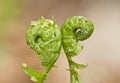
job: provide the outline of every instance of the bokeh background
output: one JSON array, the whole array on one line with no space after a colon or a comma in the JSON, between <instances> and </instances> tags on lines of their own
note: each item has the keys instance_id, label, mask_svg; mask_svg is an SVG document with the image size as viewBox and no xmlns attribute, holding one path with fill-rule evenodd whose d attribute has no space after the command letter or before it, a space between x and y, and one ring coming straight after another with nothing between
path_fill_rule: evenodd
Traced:
<instances>
[{"instance_id":1,"label":"bokeh background","mask_svg":"<svg viewBox=\"0 0 120 83\"><path fill-rule=\"evenodd\" d=\"M27 75L22 71L20 67L23 62L24 62L37 69L41 70L42 68L38 59L35 52L27 47L25 40L25 32L31 20L36 20L40 18L41 16L45 16L47 18L51 18L51 15L55 17L57 21L60 27L62 23L67 17L75 15L81 15L87 17L93 21L95 28L95 30L92 36L88 40L80 42L84 47L83 51L78 56L74 58L77 62L82 63L87 63L90 65L84 70L80 71L81 76L82 80L82 83L120 83L120 0L0 0L0 83L33 83ZM57 68L53 68L48 76L48 81L45 82L47 83L70 83L69 80L69 73L66 69L68 68L68 66L65 55L63 51L61 51L61 54L57 62L56 61Z\"/></svg>"}]
</instances>

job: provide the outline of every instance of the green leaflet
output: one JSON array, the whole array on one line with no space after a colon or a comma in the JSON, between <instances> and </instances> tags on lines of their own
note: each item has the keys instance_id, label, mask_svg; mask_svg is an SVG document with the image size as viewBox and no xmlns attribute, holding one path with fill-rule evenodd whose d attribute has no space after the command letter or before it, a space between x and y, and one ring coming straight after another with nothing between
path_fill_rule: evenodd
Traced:
<instances>
[{"instance_id":1,"label":"green leaflet","mask_svg":"<svg viewBox=\"0 0 120 83\"><path fill-rule=\"evenodd\" d=\"M39 79L43 79L41 78L45 75L44 74L35 69L28 66L26 65L28 64L24 64L23 63L22 68L26 74L30 76L32 81L33 81L37 82Z\"/></svg>"},{"instance_id":2,"label":"green leaflet","mask_svg":"<svg viewBox=\"0 0 120 83\"><path fill-rule=\"evenodd\" d=\"M65 52L66 56L68 60L70 71L71 83L80 83L81 81L80 82L80 77L78 71L78 69L81 69L82 67L82 69L87 67L87 65L75 63L72 59L73 56L75 56L81 52L83 48L83 46L79 44L78 43L79 39L81 41L85 40L91 36L93 32L94 28L93 23L88 19L82 16L74 16L72 17L71 17L65 20L63 24L62 25L61 32L62 38L62 42L63 48Z\"/></svg>"},{"instance_id":3,"label":"green leaflet","mask_svg":"<svg viewBox=\"0 0 120 83\"><path fill-rule=\"evenodd\" d=\"M32 21L27 31L26 32L26 41L29 47L35 51L37 52L38 56L39 60L40 58L41 63L45 68L45 69L43 72L44 74L41 79L41 77L42 74L40 73L38 73L38 75L39 76L39 74L41 74L40 77L38 77L36 77L37 73L37 72L29 67L27 67L27 70L24 66L23 70L29 74L27 75L29 75L37 79L37 82L38 83L42 83L44 80L46 76L50 70L54 65L54 64L59 56L61 48L61 33L59 27L57 25L55 19L54 21L54 17L52 20L48 19L45 19L44 17L40 17L42 18L36 21ZM34 74L29 71L35 72L35 74ZM39 78L40 78L39 81L38 78Z\"/></svg>"},{"instance_id":4,"label":"green leaflet","mask_svg":"<svg viewBox=\"0 0 120 83\"><path fill-rule=\"evenodd\" d=\"M40 19L36 21L32 21L27 31L26 32L26 41L29 47L35 51L37 52L38 56L39 60L40 58L41 63L44 67L45 68L43 72L39 72L39 71L30 67L25 64L23 64L22 68L25 72L27 74L31 77L32 80L38 83L43 83L47 75L51 69L53 66L54 68L54 64L58 58L60 53L61 47L62 45L64 50L64 51L66 55L69 65L69 69L70 73L71 83L80 83L80 76L78 71L79 69L83 69L87 67L89 65L81 64L77 63L72 60L72 57L75 56L81 52L83 48L83 46L79 44L78 43L79 39L81 41L85 40L91 36L93 32L94 28L93 23L88 19L82 16L74 16L65 20L62 26L61 31L60 29L57 25L55 19L54 21L54 17L52 20L48 19L46 19L43 17Z\"/></svg>"}]
</instances>

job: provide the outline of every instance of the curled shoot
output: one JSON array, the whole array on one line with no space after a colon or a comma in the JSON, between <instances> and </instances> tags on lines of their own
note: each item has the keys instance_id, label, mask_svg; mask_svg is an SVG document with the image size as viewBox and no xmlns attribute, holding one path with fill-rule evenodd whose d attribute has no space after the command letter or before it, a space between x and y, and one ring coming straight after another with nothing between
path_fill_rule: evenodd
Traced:
<instances>
[{"instance_id":1,"label":"curled shoot","mask_svg":"<svg viewBox=\"0 0 120 83\"><path fill-rule=\"evenodd\" d=\"M43 17L41 17L41 19L37 21L32 21L26 33L26 41L29 47L35 51L36 51L43 67L45 68L43 72L39 72L39 71L28 66L24 64L23 66L22 64L22 69L30 76L32 80L38 83L42 83L45 79L47 75L51 69L54 65L54 64L59 56L61 48L61 34L60 29L56 23L56 20L55 22L54 17L52 20L48 19L46 19Z\"/></svg>"},{"instance_id":2,"label":"curled shoot","mask_svg":"<svg viewBox=\"0 0 120 83\"><path fill-rule=\"evenodd\" d=\"M83 47L82 45L78 44L78 41L82 41L88 39L91 35L93 33L94 27L92 22L88 19L82 16L74 16L72 17L71 17L65 20L63 24L62 25L61 32L62 38L62 42L63 48L67 58L69 65L70 75L71 83L80 83L80 78L79 74L78 69L82 69L87 67L87 65L83 64L81 64L77 63L72 60L72 57L77 56L77 54L78 54L82 51Z\"/></svg>"}]
</instances>

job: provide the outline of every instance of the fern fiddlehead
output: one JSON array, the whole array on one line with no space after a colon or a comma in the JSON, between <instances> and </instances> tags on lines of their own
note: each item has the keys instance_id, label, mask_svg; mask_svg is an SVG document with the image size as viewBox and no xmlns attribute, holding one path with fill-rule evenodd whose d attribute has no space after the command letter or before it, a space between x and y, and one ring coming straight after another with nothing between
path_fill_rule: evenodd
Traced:
<instances>
[{"instance_id":1,"label":"fern fiddlehead","mask_svg":"<svg viewBox=\"0 0 120 83\"><path fill-rule=\"evenodd\" d=\"M56 23L56 22L54 19L50 20L51 19L46 19L43 17L41 17L41 19L37 21L32 21L26 33L26 41L29 47L33 49L33 50L37 52L38 56L38 57L41 61L41 62L44 67L45 68L43 72L41 72L35 69L30 67L25 64L22 65L22 68L25 72L27 74L31 77L32 80L38 83L42 83L45 79L47 75L51 69L54 65L54 64L59 56L61 48L62 45L65 52L69 65L69 67L71 83L80 83L80 77L78 72L78 68L79 69L83 68L82 69L87 67L87 65L75 63L72 59L72 57L75 56L80 53L83 48L83 46L79 44L78 43L79 40L82 41L90 37L93 32L94 28L93 23L88 19L82 16L73 16L64 21L63 26L62 24L61 32L60 30ZM61 38L62 36L62 40Z\"/></svg>"},{"instance_id":2,"label":"fern fiddlehead","mask_svg":"<svg viewBox=\"0 0 120 83\"><path fill-rule=\"evenodd\" d=\"M80 83L80 77L78 71L78 69L84 68L88 65L80 64L79 64L73 61L72 58L74 56L75 56L80 53L83 48L83 46L79 44L78 43L79 40L82 41L90 37L93 32L94 28L93 23L88 19L82 16L75 16L71 17L65 20L62 26L61 30L62 40L63 48L65 52L69 65L70 75L71 83Z\"/></svg>"},{"instance_id":3,"label":"fern fiddlehead","mask_svg":"<svg viewBox=\"0 0 120 83\"><path fill-rule=\"evenodd\" d=\"M38 56L39 60L40 58L41 63L44 67L45 68L43 72L39 72L39 71L26 65L27 64L23 64L22 68L25 72L27 74L32 77L31 78L32 80L37 82L38 83L42 83L45 79L45 78L50 70L54 65L54 64L59 56L61 48L61 33L58 26L57 25L55 19L54 21L54 17L52 20L48 19L46 19L43 17L41 17L41 19L37 21L32 21L26 33L26 41L29 47L33 49L33 50L37 52Z\"/></svg>"}]
</instances>

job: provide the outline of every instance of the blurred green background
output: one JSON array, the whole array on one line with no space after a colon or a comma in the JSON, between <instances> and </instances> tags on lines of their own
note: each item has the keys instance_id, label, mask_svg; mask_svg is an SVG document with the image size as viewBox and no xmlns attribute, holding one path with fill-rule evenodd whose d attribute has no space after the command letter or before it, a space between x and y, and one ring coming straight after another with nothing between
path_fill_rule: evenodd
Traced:
<instances>
[{"instance_id":1,"label":"blurred green background","mask_svg":"<svg viewBox=\"0 0 120 83\"><path fill-rule=\"evenodd\" d=\"M18 14L20 14L22 8L23 2L23 0L0 0L0 27L1 31L0 29L1 33L4 26L5 27L8 22L13 21L18 17Z\"/></svg>"},{"instance_id":2,"label":"blurred green background","mask_svg":"<svg viewBox=\"0 0 120 83\"><path fill-rule=\"evenodd\" d=\"M80 42L84 47L83 51L79 55L78 57L75 57L75 60L81 63L87 63L90 65L86 69L80 72L81 74L82 82L85 83L120 83L120 78L119 80L120 74L120 41L120 0L0 0L0 83L33 83L27 75L22 71L20 67L23 62L24 62L37 69L41 70L40 62L36 56L37 54L32 50L27 47L25 40L25 32L27 28L30 23L30 21L39 19L41 16L45 16L46 18L50 18L54 15L60 27L62 23L67 17L75 15L81 15L87 17L93 21L95 28L94 34L93 34L91 38L85 41ZM65 70L69 67L68 66L64 52L62 50L61 55L56 63L57 67L59 68L53 68L48 76L48 83L69 83L69 72Z\"/></svg>"}]
</instances>

